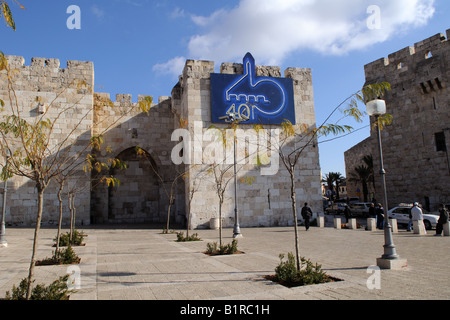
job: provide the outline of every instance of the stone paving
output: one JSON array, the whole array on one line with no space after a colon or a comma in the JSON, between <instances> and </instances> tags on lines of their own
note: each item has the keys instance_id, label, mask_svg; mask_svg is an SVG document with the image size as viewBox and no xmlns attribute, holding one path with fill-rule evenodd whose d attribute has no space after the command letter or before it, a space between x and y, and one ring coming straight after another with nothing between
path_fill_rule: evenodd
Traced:
<instances>
[{"instance_id":1,"label":"stone paving","mask_svg":"<svg viewBox=\"0 0 450 320\"><path fill-rule=\"evenodd\" d=\"M380 288L369 288L367 282L373 286L375 273L368 273L368 267L376 264L376 259L382 255L384 239L382 231L353 230L311 227L309 231L300 226L300 253L311 261L319 263L328 274L344 281L305 287L287 288L264 279L264 275L273 274L281 253L294 252L294 227L254 228L242 228L243 239L239 239L238 246L245 253L228 256L209 256L204 254L207 242L218 242L218 230L195 230L203 241L176 243L176 233L162 234L160 229L152 229L145 226L91 226L80 230L88 234L85 246L74 248L82 260L76 269L81 277L81 288L71 296L71 300L256 300L408 300L446 300L450 298L450 237L433 237L434 230L423 236L416 235L401 229L394 236L397 253L408 260L408 267L400 271L380 270ZM6 228L7 248L0 248L0 297L27 275L32 245L33 229ZM35 273L36 283L49 283L69 271L67 266L38 266ZM56 234L56 229L41 229L38 258L51 257L53 240ZM232 229L223 229L224 243L232 242Z\"/></svg>"}]
</instances>

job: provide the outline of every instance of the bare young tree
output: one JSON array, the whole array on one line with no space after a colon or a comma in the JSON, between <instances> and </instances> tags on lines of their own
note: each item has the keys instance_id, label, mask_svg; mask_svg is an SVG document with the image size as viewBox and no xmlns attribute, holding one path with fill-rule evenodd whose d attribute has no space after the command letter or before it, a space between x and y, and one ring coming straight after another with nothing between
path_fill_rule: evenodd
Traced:
<instances>
[{"instance_id":1,"label":"bare young tree","mask_svg":"<svg viewBox=\"0 0 450 320\"><path fill-rule=\"evenodd\" d=\"M42 218L44 201L44 193L51 181L63 173L69 172L87 163L89 169L104 165L95 161L89 155L92 150L100 147L102 143L102 134L93 136L88 140L82 139L80 133L93 111L91 107L84 111L77 107L84 96L91 93L91 89L84 80L75 79L59 92L46 106L39 116L33 120L26 119L22 114L23 108L30 107L24 105L17 95L14 86L14 70L11 69L5 56L0 52L0 71L7 81L7 101L0 100L0 105L8 108L0 125L0 148L2 152L11 154L7 166L2 167L2 180L15 176L24 177L34 182L37 192L37 211L32 252L28 277L28 284L26 298L29 299L31 292L31 285L33 277L41 222ZM74 122L72 126L67 129L64 137L55 138L55 132L57 125L61 124L61 118L65 113L75 109L83 113L78 121ZM69 89L78 94L73 101L64 105L56 101ZM136 106L147 113L151 105L148 98ZM42 104L38 95L36 103ZM112 105L111 100L106 105ZM58 108L54 105L58 104Z\"/></svg>"},{"instance_id":2,"label":"bare young tree","mask_svg":"<svg viewBox=\"0 0 450 320\"><path fill-rule=\"evenodd\" d=\"M390 90L390 85L384 82L368 85L347 98L336 107L332 111L321 125L317 127L300 124L294 125L287 120L282 123L282 132L280 136L279 143L271 145L272 151L278 154L290 177L290 194L294 224L295 244L297 268L300 271L300 257L299 248L298 223L296 187L296 171L302 155L310 148L317 144L318 138L331 135L336 136L353 132L353 127L345 124L339 124L343 119L350 119L361 123L364 112L360 110L359 105L378 97L383 96L386 91ZM342 115L337 121L329 123L329 121L339 110ZM392 116L387 115L379 121L388 124Z\"/></svg>"}]
</instances>

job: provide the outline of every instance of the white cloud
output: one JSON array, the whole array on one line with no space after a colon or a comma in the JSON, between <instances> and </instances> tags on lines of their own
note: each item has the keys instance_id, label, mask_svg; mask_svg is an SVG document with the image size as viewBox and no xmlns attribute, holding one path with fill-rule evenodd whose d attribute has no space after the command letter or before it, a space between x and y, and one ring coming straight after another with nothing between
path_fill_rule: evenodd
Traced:
<instances>
[{"instance_id":1,"label":"white cloud","mask_svg":"<svg viewBox=\"0 0 450 320\"><path fill-rule=\"evenodd\" d=\"M186 59L185 57L180 56L172 59L165 63L157 64L153 66L153 70L157 72L165 74L169 74L177 77L182 74Z\"/></svg>"},{"instance_id":2,"label":"white cloud","mask_svg":"<svg viewBox=\"0 0 450 320\"><path fill-rule=\"evenodd\" d=\"M191 20L204 32L191 36L187 48L189 58L212 60L222 62L239 61L245 52L250 52L258 57L258 63L262 64L279 65L290 54L303 50L311 50L323 54L341 55L351 51L364 49L388 39L399 32L426 24L434 13L434 0L343 0L339 1L331 0L241 0L238 6L231 10L220 9L207 16L191 16ZM380 10L380 29L369 28L367 22L371 15L367 10L375 1Z\"/></svg>"},{"instance_id":3,"label":"white cloud","mask_svg":"<svg viewBox=\"0 0 450 320\"><path fill-rule=\"evenodd\" d=\"M184 17L186 15L184 10L178 7L177 7L171 12L170 17L173 19L175 19Z\"/></svg>"},{"instance_id":4,"label":"white cloud","mask_svg":"<svg viewBox=\"0 0 450 320\"><path fill-rule=\"evenodd\" d=\"M91 7L91 11L98 19L102 19L105 15L105 14L104 10L100 9L98 6L94 5Z\"/></svg>"}]
</instances>

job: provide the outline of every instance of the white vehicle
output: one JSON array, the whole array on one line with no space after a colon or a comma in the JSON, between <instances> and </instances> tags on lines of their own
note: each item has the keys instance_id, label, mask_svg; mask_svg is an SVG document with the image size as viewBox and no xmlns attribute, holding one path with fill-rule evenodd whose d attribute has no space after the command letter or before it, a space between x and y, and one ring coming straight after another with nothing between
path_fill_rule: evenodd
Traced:
<instances>
[{"instance_id":1,"label":"white vehicle","mask_svg":"<svg viewBox=\"0 0 450 320\"><path fill-rule=\"evenodd\" d=\"M369 216L369 209L371 205L371 202L355 202L357 203L353 203L349 206L351 213L352 216L361 216L365 218Z\"/></svg>"},{"instance_id":2,"label":"white vehicle","mask_svg":"<svg viewBox=\"0 0 450 320\"><path fill-rule=\"evenodd\" d=\"M411 204L400 204L399 206L395 207L388 211L389 217L391 219L397 219L397 224L408 224L410 219L409 216L410 210L413 205ZM439 215L436 213L430 213L421 207L423 214L423 219L426 230L430 230L436 227L437 222L439 219Z\"/></svg>"}]
</instances>

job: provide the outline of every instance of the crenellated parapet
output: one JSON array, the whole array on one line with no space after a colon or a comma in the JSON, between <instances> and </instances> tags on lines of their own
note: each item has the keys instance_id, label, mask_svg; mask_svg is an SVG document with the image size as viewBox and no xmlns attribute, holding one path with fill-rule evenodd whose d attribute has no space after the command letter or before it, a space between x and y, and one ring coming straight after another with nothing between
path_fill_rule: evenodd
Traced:
<instances>
[{"instance_id":1,"label":"crenellated parapet","mask_svg":"<svg viewBox=\"0 0 450 320\"><path fill-rule=\"evenodd\" d=\"M84 61L78 61L68 60L66 68L60 68L60 62L58 59L38 58L31 58L31 65L26 65L24 57L18 56L6 56L14 83L14 90L18 91L42 93L60 93L64 91L79 93L85 95L91 95L94 84L94 68L92 62ZM7 90L7 81L0 81L0 90ZM1 78L5 80L6 74L4 70L0 75Z\"/></svg>"},{"instance_id":2,"label":"crenellated parapet","mask_svg":"<svg viewBox=\"0 0 450 320\"><path fill-rule=\"evenodd\" d=\"M442 33L437 34L414 44L414 46L410 46L388 55L388 57L382 58L366 65L365 70L366 78L367 82L384 81L400 81L408 85L418 86L425 94L432 90L442 88L447 79L442 79L442 75L446 75L443 71L448 63L448 52L450 29L446 31L447 37Z\"/></svg>"}]
</instances>

